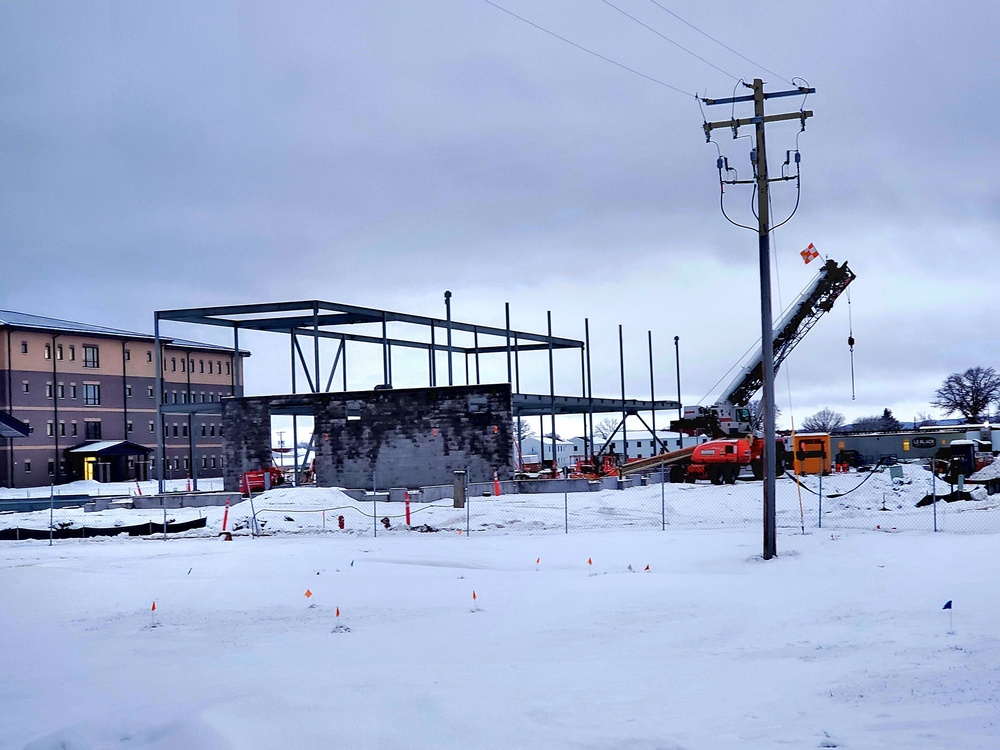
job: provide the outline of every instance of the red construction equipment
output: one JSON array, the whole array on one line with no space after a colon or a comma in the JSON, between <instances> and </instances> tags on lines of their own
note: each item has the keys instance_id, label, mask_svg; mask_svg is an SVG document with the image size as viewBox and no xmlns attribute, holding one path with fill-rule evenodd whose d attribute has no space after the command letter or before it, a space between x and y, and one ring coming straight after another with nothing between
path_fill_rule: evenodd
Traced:
<instances>
[{"instance_id":1,"label":"red construction equipment","mask_svg":"<svg viewBox=\"0 0 1000 750\"><path fill-rule=\"evenodd\" d=\"M240 490L243 495L248 495L253 492L258 491L263 491L282 484L284 481L284 475L280 469L272 466L265 469L245 472L241 477L240 486Z\"/></svg>"}]
</instances>

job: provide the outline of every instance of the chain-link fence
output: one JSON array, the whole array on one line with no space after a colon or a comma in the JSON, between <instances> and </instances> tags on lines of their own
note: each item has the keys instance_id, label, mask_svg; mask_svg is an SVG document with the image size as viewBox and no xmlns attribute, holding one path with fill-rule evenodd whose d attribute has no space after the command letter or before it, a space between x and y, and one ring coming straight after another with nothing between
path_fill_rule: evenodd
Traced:
<instances>
[{"instance_id":1,"label":"chain-link fence","mask_svg":"<svg viewBox=\"0 0 1000 750\"><path fill-rule=\"evenodd\" d=\"M166 538L189 536L310 534L379 536L418 532L460 534L476 536L506 534L562 534L586 531L645 529L705 529L761 526L763 514L762 483L744 475L731 484L671 483L668 474L655 469L646 476L598 481L574 480L543 480L503 483L499 496L493 484L464 486L464 502L452 486L414 490L352 491L312 487L279 487L248 499L233 497L233 506L143 507L137 496L41 497L30 498L36 506L11 508L10 501L0 500L0 540L84 538L125 534ZM918 464L901 464L864 471L802 476L783 475L776 480L776 519L779 530L864 529L883 531L934 531L956 533L994 533L1000 531L1000 494L991 495L987 484L949 484ZM184 495L183 484L174 491Z\"/></svg>"}]
</instances>

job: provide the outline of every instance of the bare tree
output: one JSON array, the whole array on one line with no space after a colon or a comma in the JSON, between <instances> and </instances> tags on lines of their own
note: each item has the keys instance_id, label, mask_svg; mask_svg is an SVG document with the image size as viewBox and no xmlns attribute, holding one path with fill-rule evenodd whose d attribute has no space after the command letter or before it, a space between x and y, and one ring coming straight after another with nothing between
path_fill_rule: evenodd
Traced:
<instances>
[{"instance_id":1,"label":"bare tree","mask_svg":"<svg viewBox=\"0 0 1000 750\"><path fill-rule=\"evenodd\" d=\"M935 398L931 403L942 410L947 415L957 412L962 414L968 423L974 422L987 413L990 405L1000 399L1000 378L993 368L972 367L962 373L954 373L948 376L940 388L935 391Z\"/></svg>"},{"instance_id":2,"label":"bare tree","mask_svg":"<svg viewBox=\"0 0 1000 750\"><path fill-rule=\"evenodd\" d=\"M828 408L824 408L804 420L801 426L801 430L812 432L830 432L844 425L846 421L844 415Z\"/></svg>"},{"instance_id":3,"label":"bare tree","mask_svg":"<svg viewBox=\"0 0 1000 750\"><path fill-rule=\"evenodd\" d=\"M604 441L608 440L615 432L619 425L619 421L611 418L605 418L595 425L594 430L596 436Z\"/></svg>"}]
</instances>

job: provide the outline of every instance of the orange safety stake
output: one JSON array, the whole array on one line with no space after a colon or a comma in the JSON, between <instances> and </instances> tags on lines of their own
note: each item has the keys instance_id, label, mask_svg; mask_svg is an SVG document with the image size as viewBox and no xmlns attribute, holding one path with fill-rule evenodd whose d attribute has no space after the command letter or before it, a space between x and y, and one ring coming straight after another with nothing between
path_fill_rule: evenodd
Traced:
<instances>
[{"instance_id":1,"label":"orange safety stake","mask_svg":"<svg viewBox=\"0 0 1000 750\"><path fill-rule=\"evenodd\" d=\"M340 616L340 612L339 607L340 606L336 607L336 611L335 614L338 619Z\"/></svg>"}]
</instances>

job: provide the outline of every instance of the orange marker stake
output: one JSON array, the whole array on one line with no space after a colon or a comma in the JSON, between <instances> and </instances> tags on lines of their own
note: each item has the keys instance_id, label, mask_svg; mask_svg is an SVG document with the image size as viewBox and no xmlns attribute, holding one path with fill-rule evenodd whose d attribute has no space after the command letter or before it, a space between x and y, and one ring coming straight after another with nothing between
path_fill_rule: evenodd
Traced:
<instances>
[{"instance_id":1,"label":"orange marker stake","mask_svg":"<svg viewBox=\"0 0 1000 750\"><path fill-rule=\"evenodd\" d=\"M592 558L588 558L588 566L592 566L593 562L592 563Z\"/></svg>"},{"instance_id":2,"label":"orange marker stake","mask_svg":"<svg viewBox=\"0 0 1000 750\"><path fill-rule=\"evenodd\" d=\"M154 600L151 607L151 627L156 627L155 614L156 608L156 604Z\"/></svg>"},{"instance_id":3,"label":"orange marker stake","mask_svg":"<svg viewBox=\"0 0 1000 750\"><path fill-rule=\"evenodd\" d=\"M340 616L340 614L339 605L336 609L335 614L338 619Z\"/></svg>"},{"instance_id":4,"label":"orange marker stake","mask_svg":"<svg viewBox=\"0 0 1000 750\"><path fill-rule=\"evenodd\" d=\"M649 572L650 570L650 566L647 564L645 567L645 572Z\"/></svg>"}]
</instances>

